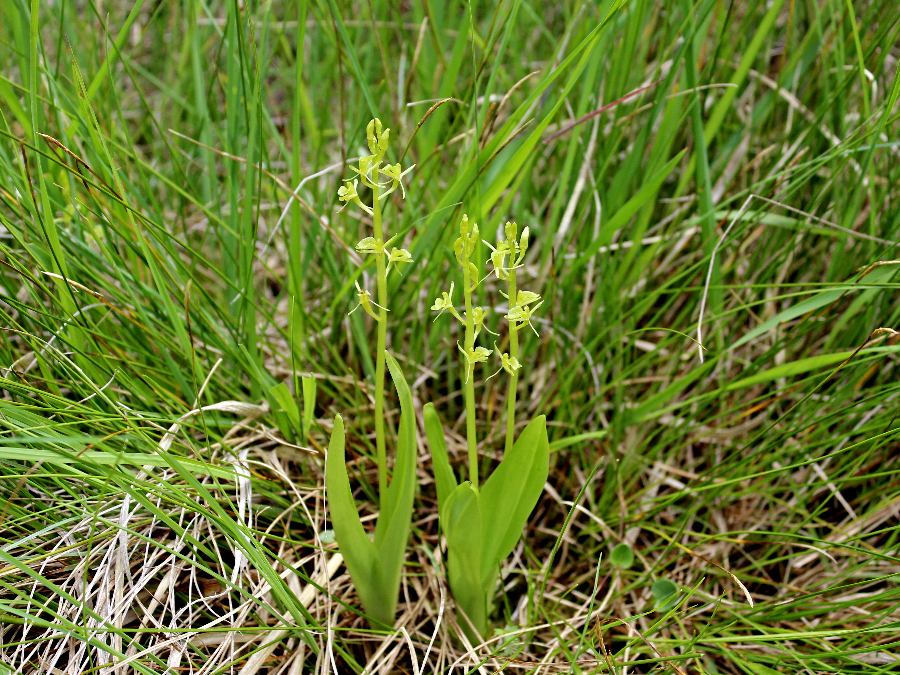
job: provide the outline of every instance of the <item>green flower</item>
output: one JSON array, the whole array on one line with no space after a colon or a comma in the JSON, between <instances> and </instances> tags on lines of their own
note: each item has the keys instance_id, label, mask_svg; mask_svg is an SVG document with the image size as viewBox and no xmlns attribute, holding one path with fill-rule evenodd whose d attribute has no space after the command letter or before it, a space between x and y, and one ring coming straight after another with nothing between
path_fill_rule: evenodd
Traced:
<instances>
[{"instance_id":1,"label":"green flower","mask_svg":"<svg viewBox=\"0 0 900 675\"><path fill-rule=\"evenodd\" d=\"M504 352L500 352L501 361L501 365L504 370L511 375L514 375L521 368L521 364L516 357L510 357L508 353Z\"/></svg>"},{"instance_id":2,"label":"green flower","mask_svg":"<svg viewBox=\"0 0 900 675\"><path fill-rule=\"evenodd\" d=\"M413 262L413 258L408 250L401 248L392 248L388 254L388 261L387 272L389 272L394 264L407 264Z\"/></svg>"},{"instance_id":3,"label":"green flower","mask_svg":"<svg viewBox=\"0 0 900 675\"><path fill-rule=\"evenodd\" d=\"M372 300L370 292L366 289L360 288L357 282L356 287L357 291L358 303L347 315L351 314L361 307L366 313L377 321L380 321L380 316L374 311L373 307L377 307L389 311L388 309L383 307Z\"/></svg>"},{"instance_id":4,"label":"green flower","mask_svg":"<svg viewBox=\"0 0 900 675\"><path fill-rule=\"evenodd\" d=\"M345 204L353 203L369 214L373 214L372 209L364 204L359 197L357 190L358 180L345 180L343 186L339 187L337 192L339 200Z\"/></svg>"},{"instance_id":5,"label":"green flower","mask_svg":"<svg viewBox=\"0 0 900 675\"><path fill-rule=\"evenodd\" d=\"M540 294L525 290L518 290L516 294L516 300L515 304L521 306L525 306L539 301L541 298Z\"/></svg>"},{"instance_id":6,"label":"green flower","mask_svg":"<svg viewBox=\"0 0 900 675\"><path fill-rule=\"evenodd\" d=\"M449 312L456 318L461 321L463 320L453 305L452 296L454 288L454 284L452 281L451 283L449 292L443 291L440 297L436 298L431 308L432 311L437 311L439 316L434 319L436 320L445 310Z\"/></svg>"},{"instance_id":7,"label":"green flower","mask_svg":"<svg viewBox=\"0 0 900 675\"><path fill-rule=\"evenodd\" d=\"M529 227L524 228L521 237L517 243L517 224L513 221L507 221L504 226L504 238L495 246L486 241L482 242L492 250L490 258L495 276L501 280L507 279L510 271L520 266L528 247ZM511 257L507 264L507 256Z\"/></svg>"},{"instance_id":8,"label":"green flower","mask_svg":"<svg viewBox=\"0 0 900 675\"><path fill-rule=\"evenodd\" d=\"M389 263L409 263L413 262L413 258L408 250L400 248L392 248L389 253Z\"/></svg>"},{"instance_id":9,"label":"green flower","mask_svg":"<svg viewBox=\"0 0 900 675\"><path fill-rule=\"evenodd\" d=\"M533 307L525 305L516 305L509 310L505 317L512 325L518 328L524 325L528 325L536 335L540 336L531 322L533 314L543 302L543 300Z\"/></svg>"},{"instance_id":10,"label":"green flower","mask_svg":"<svg viewBox=\"0 0 900 675\"><path fill-rule=\"evenodd\" d=\"M506 258L512 252L507 241L502 241L498 243L497 247L492 246L489 242L483 241L491 250L490 258L494 273L497 278L503 280L508 278L509 269L506 265Z\"/></svg>"},{"instance_id":11,"label":"green flower","mask_svg":"<svg viewBox=\"0 0 900 675\"><path fill-rule=\"evenodd\" d=\"M374 189L376 178L374 174L381 161L374 155L366 155L359 158L357 167L351 167L351 170L358 174L363 183L369 187Z\"/></svg>"},{"instance_id":12,"label":"green flower","mask_svg":"<svg viewBox=\"0 0 900 675\"><path fill-rule=\"evenodd\" d=\"M405 189L402 182L402 178L413 169L415 164L402 171L401 164L397 163L393 165L389 164L379 169L380 173L388 178L391 182L391 186L387 191L382 194L382 197L389 195L399 187L401 189L402 197L405 200Z\"/></svg>"},{"instance_id":13,"label":"green flower","mask_svg":"<svg viewBox=\"0 0 900 675\"><path fill-rule=\"evenodd\" d=\"M361 240L355 245L355 249L362 254L384 254L384 244L382 240L369 236Z\"/></svg>"},{"instance_id":14,"label":"green flower","mask_svg":"<svg viewBox=\"0 0 900 675\"><path fill-rule=\"evenodd\" d=\"M473 373L475 364L486 362L492 351L480 346L479 346L467 351L457 342L460 351L465 357L467 365L466 370L466 378L465 382L468 383L468 379L471 375Z\"/></svg>"},{"instance_id":15,"label":"green flower","mask_svg":"<svg viewBox=\"0 0 900 675\"><path fill-rule=\"evenodd\" d=\"M515 375L521 367L520 361L514 356L511 357L508 353L501 351L496 344L494 344L496 353L500 356L501 363L501 367L491 375L488 379L491 379L502 371L506 371L510 375Z\"/></svg>"},{"instance_id":16,"label":"green flower","mask_svg":"<svg viewBox=\"0 0 900 675\"><path fill-rule=\"evenodd\" d=\"M525 307L541 300L541 296L535 292L524 290L518 290L514 302L509 303L514 307ZM508 295L502 291L499 291L501 295L508 300L510 299Z\"/></svg>"},{"instance_id":17,"label":"green flower","mask_svg":"<svg viewBox=\"0 0 900 675\"><path fill-rule=\"evenodd\" d=\"M482 329L482 328L493 335L498 335L495 333L489 329L484 325L484 320L486 316L486 313L483 307L478 306L472 308L472 317L475 337L477 337Z\"/></svg>"}]
</instances>

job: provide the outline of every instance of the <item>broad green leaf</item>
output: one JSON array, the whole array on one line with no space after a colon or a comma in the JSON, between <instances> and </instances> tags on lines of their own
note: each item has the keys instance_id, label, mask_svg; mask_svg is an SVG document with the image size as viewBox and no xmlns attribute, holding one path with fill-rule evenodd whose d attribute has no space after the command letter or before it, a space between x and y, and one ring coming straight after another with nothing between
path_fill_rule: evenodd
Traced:
<instances>
[{"instance_id":1,"label":"broad green leaf","mask_svg":"<svg viewBox=\"0 0 900 675\"><path fill-rule=\"evenodd\" d=\"M345 464L344 445L344 427L342 417L338 414L334 420L334 425L326 457L326 470L325 481L330 514L335 535L339 548L364 607L369 614L379 617L380 590L374 576L376 560L376 551L373 542L369 540L362 525L351 490Z\"/></svg>"},{"instance_id":2,"label":"broad green leaf","mask_svg":"<svg viewBox=\"0 0 900 675\"><path fill-rule=\"evenodd\" d=\"M656 608L660 611L666 611L674 605L677 599L678 586L668 579L658 579L653 584L651 588L651 592L655 600Z\"/></svg>"},{"instance_id":3,"label":"broad green leaf","mask_svg":"<svg viewBox=\"0 0 900 675\"><path fill-rule=\"evenodd\" d=\"M549 465L549 447L544 416L538 416L528 424L510 450L484 484L480 496L481 509L484 519L484 552L482 560L482 578L486 581L494 576L498 566L511 552L520 538L530 515L541 494L548 475Z\"/></svg>"},{"instance_id":4,"label":"broad green leaf","mask_svg":"<svg viewBox=\"0 0 900 675\"><path fill-rule=\"evenodd\" d=\"M624 569L630 568L634 561L634 555L630 546L626 543L620 543L611 550L610 560L613 565L619 568Z\"/></svg>"},{"instance_id":5,"label":"broad green leaf","mask_svg":"<svg viewBox=\"0 0 900 675\"><path fill-rule=\"evenodd\" d=\"M452 492L457 486L456 478L452 468L446 448L443 429L437 412L432 403L424 405L424 423L425 431L432 457L432 463L438 501L439 513Z\"/></svg>"},{"instance_id":6,"label":"broad green leaf","mask_svg":"<svg viewBox=\"0 0 900 675\"><path fill-rule=\"evenodd\" d=\"M448 577L451 590L458 606L465 614L480 634L484 635L487 625L489 594L482 584L481 569L483 532L482 527L482 514L479 504L479 496L469 481L465 481L452 491L440 513L441 522L447 539L448 557ZM477 637L467 630L471 637ZM466 627L464 619L461 624Z\"/></svg>"},{"instance_id":7,"label":"broad green leaf","mask_svg":"<svg viewBox=\"0 0 900 675\"><path fill-rule=\"evenodd\" d=\"M393 623L406 547L411 525L413 503L416 484L415 474L417 451L416 431L411 392L394 357L386 352L386 360L399 397L401 412L395 466L390 484L384 494L380 496L380 511L374 534L374 543L367 536L361 523L351 491L344 461L344 435L342 418L337 415L326 461L326 485L335 535L353 581L367 614L376 622L390 627Z\"/></svg>"},{"instance_id":8,"label":"broad green leaf","mask_svg":"<svg viewBox=\"0 0 900 675\"><path fill-rule=\"evenodd\" d=\"M375 531L375 544L378 554L376 574L381 586L380 590L387 606L384 616L378 618L385 624L392 625L411 524L416 483L417 440L414 409L410 390L398 363L390 353L385 353L386 361L398 395L401 411L395 464L391 480L385 494L381 495L381 507Z\"/></svg>"}]
</instances>

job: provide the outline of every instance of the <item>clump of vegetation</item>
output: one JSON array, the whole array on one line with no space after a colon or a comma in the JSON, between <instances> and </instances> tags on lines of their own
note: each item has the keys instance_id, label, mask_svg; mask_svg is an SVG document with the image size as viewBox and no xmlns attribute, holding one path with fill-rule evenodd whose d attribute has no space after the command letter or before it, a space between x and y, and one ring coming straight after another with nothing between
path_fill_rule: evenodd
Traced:
<instances>
[{"instance_id":1,"label":"clump of vegetation","mask_svg":"<svg viewBox=\"0 0 900 675\"><path fill-rule=\"evenodd\" d=\"M503 459L483 483L479 480L480 462L476 429L475 380L478 365L487 362L493 351L477 343L479 336L486 331L486 309L473 303L473 296L478 288L480 271L473 257L480 244L478 226L463 215L453 250L462 274L464 311L460 313L452 302L453 285L433 302L432 310L449 314L464 326L464 343L459 346L463 362L468 470L468 480L458 482L448 455L439 416L432 404L424 406L425 427L432 453L441 527L446 536L448 551L448 575L450 587L468 622L469 634L474 640L486 635L498 576L503 562L518 542L547 479L549 463L549 450L544 415L534 417L514 442L517 377L522 365L519 359L519 330L531 324L532 313L542 304L538 293L516 288L517 267L523 263L528 246L528 227L517 237L516 223L506 222L503 237L496 247L490 246L493 275L507 281L509 353L495 348L499 362L497 372L505 371L510 379L507 393L505 451Z\"/></svg>"},{"instance_id":2,"label":"clump of vegetation","mask_svg":"<svg viewBox=\"0 0 900 675\"><path fill-rule=\"evenodd\" d=\"M472 301L481 281L480 268L472 258L481 243L478 226L463 215L453 250L462 275L464 312L460 313L453 301L454 283L435 300L431 310L449 314L464 326L464 343L458 346L463 362L468 464L468 480L459 483L451 466L438 414L430 402L424 409L424 424L431 445L441 524L448 546L448 578L451 590L466 619L468 632L474 640L487 633L493 595L502 563L516 545L548 477L549 449L544 415L534 417L514 443L516 388L519 369L519 331L527 326L536 332L530 319L542 301L538 293L517 287L517 268L522 265L530 243L527 226L519 236L515 222L507 222L497 247L490 245L493 276L507 282L509 353L496 347L498 370L509 374L505 456L482 485L479 476L480 460L476 430L475 389L476 368L490 358L493 351L477 343L482 332L492 332L486 327L487 311ZM367 536L356 508L345 463L345 432L342 416L336 416L326 459L326 486L336 539L367 615L380 627L392 626L411 522L416 479L416 425L411 393L397 361L386 349L388 311L388 273L393 265L412 263L410 252L386 243L382 214L386 198L398 189L407 197L401 180L411 170L385 161L390 133L376 117L367 126L368 155L363 155L353 169L358 178L347 180L337 193L341 202L354 205L372 218L374 233L355 244L356 252L375 259L377 300L357 284L357 306L377 323L377 336L374 404L379 517L372 537ZM384 421L385 363L397 389L401 411L394 473L389 480ZM371 206L363 202L357 190L360 183L371 191Z\"/></svg>"},{"instance_id":3,"label":"clump of vegetation","mask_svg":"<svg viewBox=\"0 0 900 675\"><path fill-rule=\"evenodd\" d=\"M360 158L354 170L358 178L346 182L337 192L341 201L355 206L372 217L374 233L356 243L356 251L368 258L374 258L378 301L373 300L368 289L357 286L358 305L377 323L377 335L374 404L379 517L372 537L367 536L355 504L345 463L345 436L342 416L336 416L326 459L326 485L335 536L365 610L377 625L389 628L393 623L411 521L416 483L417 439L415 417L410 391L397 361L387 350L388 294L388 274L393 266L412 263L412 258L408 250L388 245L382 218L387 197L399 188L404 198L403 178L410 170L385 161L390 139L389 131L377 118L368 123L366 133L370 154ZM398 394L401 410L393 474L389 478L384 417L385 405L385 367L386 363ZM371 206L364 204L356 190L360 182L371 191Z\"/></svg>"}]
</instances>

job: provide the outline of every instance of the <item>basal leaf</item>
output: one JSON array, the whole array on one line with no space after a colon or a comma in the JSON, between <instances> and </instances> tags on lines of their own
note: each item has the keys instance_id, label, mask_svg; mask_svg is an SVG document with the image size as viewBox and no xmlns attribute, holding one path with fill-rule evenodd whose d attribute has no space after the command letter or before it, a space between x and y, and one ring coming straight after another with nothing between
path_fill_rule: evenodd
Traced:
<instances>
[{"instance_id":1,"label":"basal leaf","mask_svg":"<svg viewBox=\"0 0 900 675\"><path fill-rule=\"evenodd\" d=\"M339 548L364 607L369 614L377 616L380 603L379 585L373 576L375 568L376 552L374 544L369 540L361 523L355 502L353 498L345 463L345 441L343 419L338 414L334 420L334 425L326 457L326 469L325 482L332 525Z\"/></svg>"},{"instance_id":2,"label":"basal leaf","mask_svg":"<svg viewBox=\"0 0 900 675\"><path fill-rule=\"evenodd\" d=\"M414 410L411 393L398 363L391 354L386 353L386 361L397 391L401 410L395 464L391 480L385 494L381 495L381 508L375 532L375 544L378 554L376 575L380 582L385 601L390 604L390 614L392 623L411 524L416 481L417 442Z\"/></svg>"},{"instance_id":3,"label":"basal leaf","mask_svg":"<svg viewBox=\"0 0 900 675\"><path fill-rule=\"evenodd\" d=\"M484 518L484 546L482 564L482 578L486 581L493 578L497 567L512 551L519 539L531 513L539 498L548 475L549 465L549 447L544 416L538 416L529 423L506 455L485 483L480 494L481 511Z\"/></svg>"},{"instance_id":4,"label":"basal leaf","mask_svg":"<svg viewBox=\"0 0 900 675\"><path fill-rule=\"evenodd\" d=\"M678 598L678 586L668 579L663 578L655 581L652 585L651 592L655 600L656 609L659 611L666 611L672 607L676 602Z\"/></svg>"},{"instance_id":5,"label":"basal leaf","mask_svg":"<svg viewBox=\"0 0 900 675\"><path fill-rule=\"evenodd\" d=\"M480 569L483 552L482 547L483 536L481 511L479 505L479 494L475 491L470 482L466 481L455 488L448 497L440 513L442 525L447 539L449 584L456 602L480 634L484 634L487 628L488 606L488 592L482 584ZM478 637L468 631L472 638ZM461 622L465 626L465 621Z\"/></svg>"},{"instance_id":6,"label":"basal leaf","mask_svg":"<svg viewBox=\"0 0 900 675\"><path fill-rule=\"evenodd\" d=\"M437 492L439 511L442 509L453 490L457 487L457 481L446 449L444 433L439 416L433 405L429 403L424 406L424 423L425 431L431 453L433 469Z\"/></svg>"}]
</instances>

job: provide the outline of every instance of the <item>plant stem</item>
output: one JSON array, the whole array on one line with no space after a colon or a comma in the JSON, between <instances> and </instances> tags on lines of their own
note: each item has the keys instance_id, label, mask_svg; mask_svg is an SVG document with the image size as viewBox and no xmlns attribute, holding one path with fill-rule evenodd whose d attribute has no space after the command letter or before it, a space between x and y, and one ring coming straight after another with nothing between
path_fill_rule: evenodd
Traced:
<instances>
[{"instance_id":1,"label":"plant stem","mask_svg":"<svg viewBox=\"0 0 900 675\"><path fill-rule=\"evenodd\" d=\"M509 375L507 398L507 409L506 432L505 452L510 452L514 439L515 414L518 374L515 370ZM519 358L518 328L510 321L509 326L509 354L510 360ZM511 269L508 274L508 297L511 310L515 301L517 289L516 269Z\"/></svg>"},{"instance_id":2,"label":"plant stem","mask_svg":"<svg viewBox=\"0 0 900 675\"><path fill-rule=\"evenodd\" d=\"M388 481L384 424L384 408L386 329L388 299L386 265L383 253L376 255L377 277L378 314L375 389L375 410L376 454L378 469L379 494L382 498L386 494ZM373 221L376 240L383 243L384 239L379 186L375 180L372 185L373 201Z\"/></svg>"},{"instance_id":3,"label":"plant stem","mask_svg":"<svg viewBox=\"0 0 900 675\"><path fill-rule=\"evenodd\" d=\"M475 419L474 377L474 365L469 360L467 356L465 361L466 375L464 389L466 412L466 428L469 468L469 479L476 491L479 486L477 446ZM472 284L470 269L468 262L463 265L465 312L465 329L464 348L468 356L473 352L475 339L471 288Z\"/></svg>"}]
</instances>

